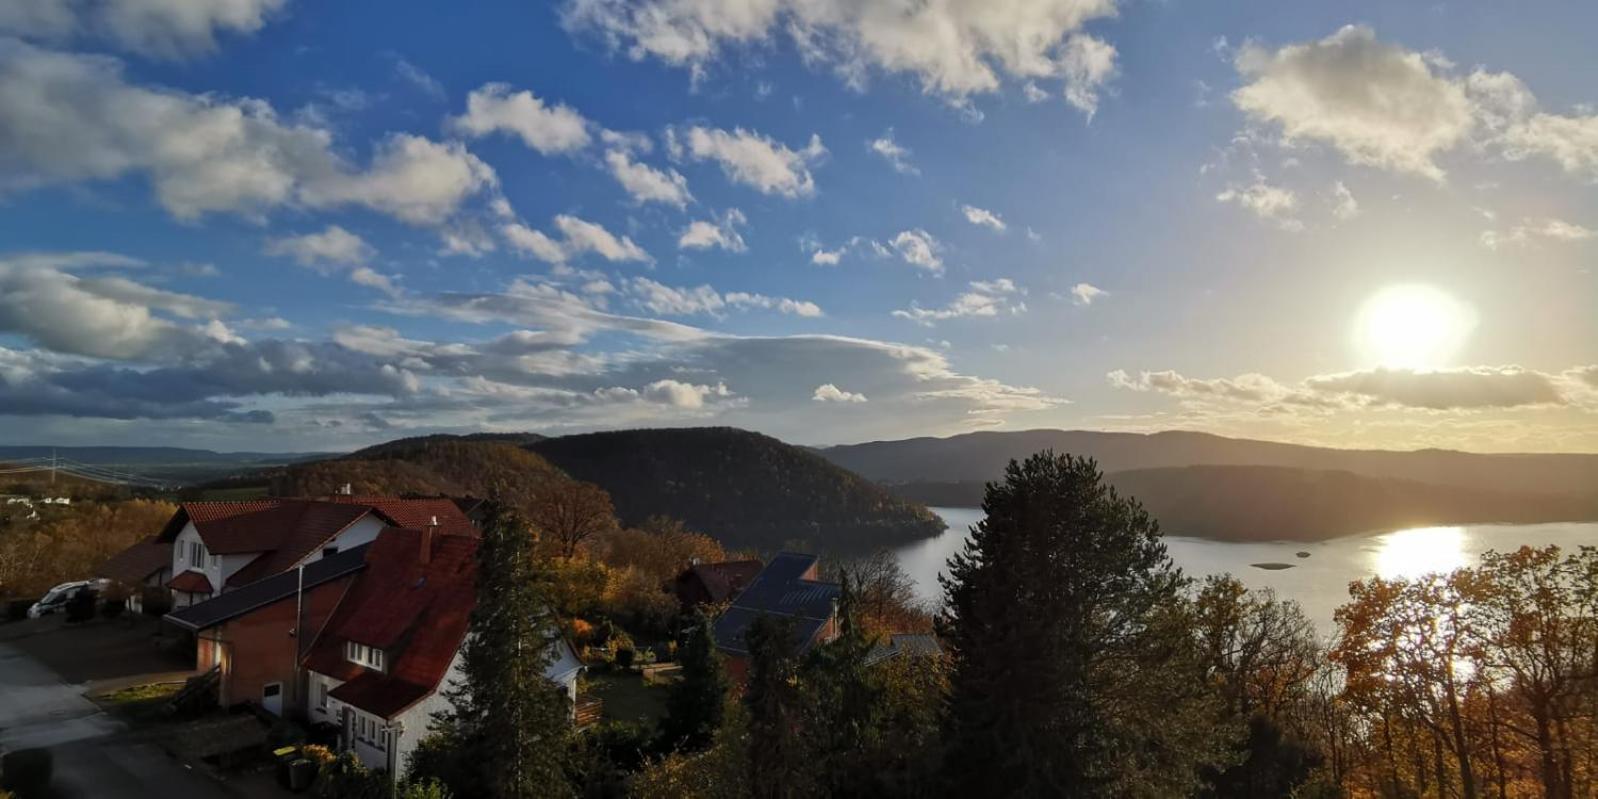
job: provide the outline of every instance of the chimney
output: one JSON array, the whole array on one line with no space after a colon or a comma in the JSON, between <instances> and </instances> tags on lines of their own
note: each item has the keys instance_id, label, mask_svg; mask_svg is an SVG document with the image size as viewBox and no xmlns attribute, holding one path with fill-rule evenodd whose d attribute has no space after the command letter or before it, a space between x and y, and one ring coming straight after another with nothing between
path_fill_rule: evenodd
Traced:
<instances>
[{"instance_id":1,"label":"chimney","mask_svg":"<svg viewBox=\"0 0 1598 799\"><path fill-rule=\"evenodd\" d=\"M429 525L422 531L420 552L419 555L419 563L425 565L430 563L433 535L438 524L436 516L432 516Z\"/></svg>"}]
</instances>

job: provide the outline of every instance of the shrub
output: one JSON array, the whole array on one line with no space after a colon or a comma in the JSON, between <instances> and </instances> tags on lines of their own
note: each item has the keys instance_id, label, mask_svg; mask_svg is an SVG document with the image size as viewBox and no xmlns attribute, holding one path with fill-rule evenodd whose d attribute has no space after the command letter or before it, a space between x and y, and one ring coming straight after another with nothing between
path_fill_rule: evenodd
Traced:
<instances>
[{"instance_id":1,"label":"shrub","mask_svg":"<svg viewBox=\"0 0 1598 799\"><path fill-rule=\"evenodd\" d=\"M164 616L172 610L172 603L170 595L165 589L154 587L145 587L141 600L143 613L148 616L159 617Z\"/></svg>"},{"instance_id":2,"label":"shrub","mask_svg":"<svg viewBox=\"0 0 1598 799\"><path fill-rule=\"evenodd\" d=\"M53 769L52 755L48 749L19 749L0 757L0 788L14 792L22 799L32 799L45 796L49 788Z\"/></svg>"},{"instance_id":3,"label":"shrub","mask_svg":"<svg viewBox=\"0 0 1598 799\"><path fill-rule=\"evenodd\" d=\"M126 608L125 605L125 600L117 598L108 598L103 601L101 607L101 614L104 618L111 619L117 618L121 616Z\"/></svg>"},{"instance_id":4,"label":"shrub","mask_svg":"<svg viewBox=\"0 0 1598 799\"><path fill-rule=\"evenodd\" d=\"M618 648L615 652L615 662L618 667L625 670L630 668L633 664L637 652L631 648Z\"/></svg>"},{"instance_id":5,"label":"shrub","mask_svg":"<svg viewBox=\"0 0 1598 799\"><path fill-rule=\"evenodd\" d=\"M27 613L36 600L30 599L16 599L5 602L5 619L8 621L20 621L27 618Z\"/></svg>"},{"instance_id":6,"label":"shrub","mask_svg":"<svg viewBox=\"0 0 1598 799\"><path fill-rule=\"evenodd\" d=\"M65 607L67 622L81 622L89 620L94 617L97 604L97 596L92 590L82 589L73 594L68 600Z\"/></svg>"}]
</instances>

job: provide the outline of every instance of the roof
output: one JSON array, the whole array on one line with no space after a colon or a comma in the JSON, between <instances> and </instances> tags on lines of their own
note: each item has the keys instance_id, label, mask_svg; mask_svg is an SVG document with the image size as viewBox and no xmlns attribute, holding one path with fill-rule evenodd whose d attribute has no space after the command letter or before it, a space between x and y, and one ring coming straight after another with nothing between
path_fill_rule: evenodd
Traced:
<instances>
[{"instance_id":1,"label":"roof","mask_svg":"<svg viewBox=\"0 0 1598 799\"><path fill-rule=\"evenodd\" d=\"M475 599L475 538L443 535L430 536L430 561L424 565L419 559L424 532L388 527L365 551L365 567L306 656L305 667L345 682L330 695L382 718L392 718L438 689L466 634ZM351 663L345 656L345 642L354 641L383 649L388 670L380 672Z\"/></svg>"},{"instance_id":2,"label":"roof","mask_svg":"<svg viewBox=\"0 0 1598 799\"><path fill-rule=\"evenodd\" d=\"M808 650L836 612L836 601L842 591L839 585L814 579L819 559L813 555L785 552L775 556L755 578L733 601L730 607L717 620L712 630L719 649L737 655L747 654L745 635L750 625L762 615L790 618L793 622L795 654Z\"/></svg>"},{"instance_id":3,"label":"roof","mask_svg":"<svg viewBox=\"0 0 1598 799\"><path fill-rule=\"evenodd\" d=\"M885 642L877 644L867 656L866 663L870 665L902 655L915 658L932 658L944 656L944 650L936 637L930 634L894 634Z\"/></svg>"},{"instance_id":4,"label":"roof","mask_svg":"<svg viewBox=\"0 0 1598 799\"><path fill-rule=\"evenodd\" d=\"M170 613L164 618L178 626L194 631L207 629L279 601L292 598L298 593L353 574L364 568L366 544L307 564L303 570L288 571Z\"/></svg>"},{"instance_id":5,"label":"roof","mask_svg":"<svg viewBox=\"0 0 1598 799\"><path fill-rule=\"evenodd\" d=\"M157 535L136 543L108 559L99 570L99 575L124 584L135 585L142 583L152 575L170 567L172 558L172 543L160 541Z\"/></svg>"},{"instance_id":6,"label":"roof","mask_svg":"<svg viewBox=\"0 0 1598 799\"><path fill-rule=\"evenodd\" d=\"M713 602L722 602L736 594L751 582L761 571L763 564L757 559L701 564L695 564L679 576L679 582L696 577L704 587Z\"/></svg>"},{"instance_id":7,"label":"roof","mask_svg":"<svg viewBox=\"0 0 1598 799\"><path fill-rule=\"evenodd\" d=\"M228 588L244 585L289 570L366 515L374 513L387 524L418 529L437 523L437 530L444 535L476 536L476 529L455 503L447 498L407 499L377 496L342 496L320 499L279 498L229 502L184 502L159 536L163 542L171 542L190 521L210 553L224 555L259 553L257 557L229 577Z\"/></svg>"},{"instance_id":8,"label":"roof","mask_svg":"<svg viewBox=\"0 0 1598 799\"><path fill-rule=\"evenodd\" d=\"M166 584L168 588L178 591L193 593L212 593L214 590L207 576L201 572L189 570L177 575Z\"/></svg>"}]
</instances>

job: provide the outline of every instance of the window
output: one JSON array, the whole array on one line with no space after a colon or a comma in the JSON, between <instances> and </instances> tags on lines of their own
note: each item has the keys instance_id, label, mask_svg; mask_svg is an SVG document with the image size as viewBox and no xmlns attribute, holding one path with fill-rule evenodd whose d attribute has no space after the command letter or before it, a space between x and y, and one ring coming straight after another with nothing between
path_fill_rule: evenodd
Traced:
<instances>
[{"instance_id":1,"label":"window","mask_svg":"<svg viewBox=\"0 0 1598 799\"><path fill-rule=\"evenodd\" d=\"M329 690L326 682L318 681L318 707L324 710L328 707Z\"/></svg>"},{"instance_id":2,"label":"window","mask_svg":"<svg viewBox=\"0 0 1598 799\"><path fill-rule=\"evenodd\" d=\"M192 565L203 567L205 558L205 551L202 543L195 541L191 541L188 545L188 560Z\"/></svg>"},{"instance_id":3,"label":"window","mask_svg":"<svg viewBox=\"0 0 1598 799\"><path fill-rule=\"evenodd\" d=\"M390 732L381 720L370 717L363 713L355 712L354 735L356 739L385 752L389 744Z\"/></svg>"},{"instance_id":4,"label":"window","mask_svg":"<svg viewBox=\"0 0 1598 799\"><path fill-rule=\"evenodd\" d=\"M352 662L380 671L385 670L385 659L383 650L352 641L348 641L346 645L346 658Z\"/></svg>"},{"instance_id":5,"label":"window","mask_svg":"<svg viewBox=\"0 0 1598 799\"><path fill-rule=\"evenodd\" d=\"M340 548L336 546L327 546L322 551L322 557L329 557L338 553Z\"/></svg>"},{"instance_id":6,"label":"window","mask_svg":"<svg viewBox=\"0 0 1598 799\"><path fill-rule=\"evenodd\" d=\"M210 565L212 569L216 569L220 567L221 559L219 555L210 555Z\"/></svg>"}]
</instances>

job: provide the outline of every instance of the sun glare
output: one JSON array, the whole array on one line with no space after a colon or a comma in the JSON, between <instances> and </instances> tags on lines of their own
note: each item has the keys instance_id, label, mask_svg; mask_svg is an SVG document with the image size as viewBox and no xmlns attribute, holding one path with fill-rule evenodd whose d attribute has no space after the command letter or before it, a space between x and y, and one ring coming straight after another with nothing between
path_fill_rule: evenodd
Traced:
<instances>
[{"instance_id":1,"label":"sun glare","mask_svg":"<svg viewBox=\"0 0 1598 799\"><path fill-rule=\"evenodd\" d=\"M1385 578L1413 578L1432 573L1446 573L1468 565L1465 550L1465 530L1461 527L1430 527L1399 530L1381 536L1375 558L1376 573Z\"/></svg>"},{"instance_id":2,"label":"sun glare","mask_svg":"<svg viewBox=\"0 0 1598 799\"><path fill-rule=\"evenodd\" d=\"M1355 327L1356 343L1362 357L1374 365L1388 368L1426 370L1445 366L1464 343L1474 325L1474 315L1469 308L1438 289L1423 285L1399 285L1385 288L1367 300L1360 310Z\"/></svg>"}]
</instances>

